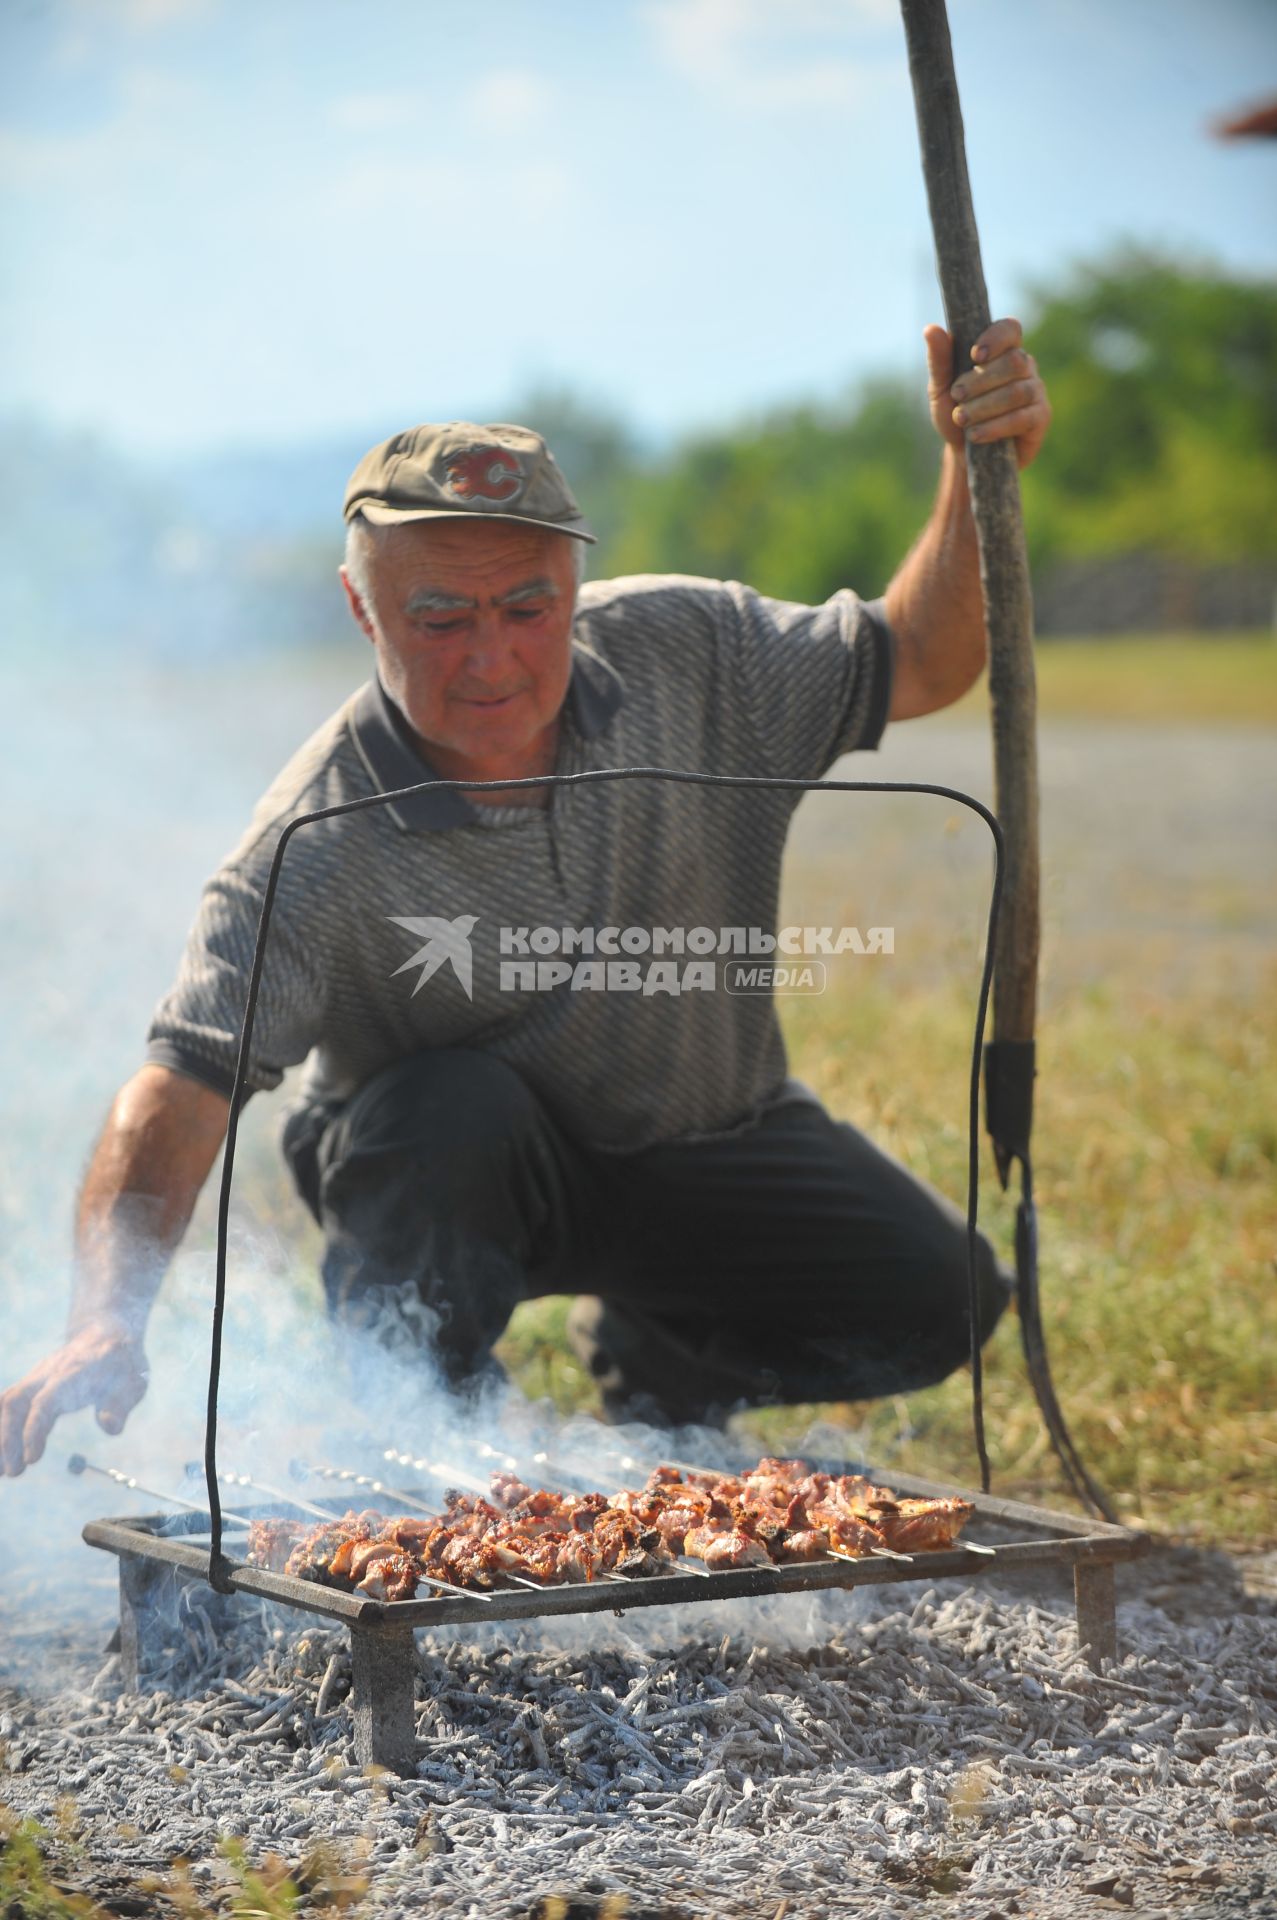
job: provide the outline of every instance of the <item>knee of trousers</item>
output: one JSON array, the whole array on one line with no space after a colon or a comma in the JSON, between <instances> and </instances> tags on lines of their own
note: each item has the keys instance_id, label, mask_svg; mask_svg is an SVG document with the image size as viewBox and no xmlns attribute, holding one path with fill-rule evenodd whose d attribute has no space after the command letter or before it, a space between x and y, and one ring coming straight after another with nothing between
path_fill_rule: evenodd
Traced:
<instances>
[{"instance_id":1,"label":"knee of trousers","mask_svg":"<svg viewBox=\"0 0 1277 1920\"><path fill-rule=\"evenodd\" d=\"M453 1215L488 1202L505 1185L530 1142L545 1125L544 1109L521 1076L504 1062L476 1049L437 1049L415 1055L373 1076L347 1103L326 1131L320 1150L321 1191L326 1212L353 1190L409 1184L420 1203L437 1201Z\"/></svg>"}]
</instances>

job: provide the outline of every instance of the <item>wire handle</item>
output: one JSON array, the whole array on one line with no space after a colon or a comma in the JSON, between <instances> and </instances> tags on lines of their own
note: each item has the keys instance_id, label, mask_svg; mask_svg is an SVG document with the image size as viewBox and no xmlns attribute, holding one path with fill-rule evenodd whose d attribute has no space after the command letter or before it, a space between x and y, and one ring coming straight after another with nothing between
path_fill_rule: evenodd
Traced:
<instances>
[{"instance_id":1,"label":"wire handle","mask_svg":"<svg viewBox=\"0 0 1277 1920\"><path fill-rule=\"evenodd\" d=\"M969 1093L967 1235L968 1299L973 1391L973 1427L983 1492L990 1489L990 1470L984 1430L982 1352L980 1346L976 1249L979 1172L979 1104L981 1052L987 1017L1003 884L1004 836L997 818L982 802L959 790L933 783L812 779L746 775L726 775L657 768L633 767L495 781L429 779L400 789L363 796L295 817L284 825L274 853L263 898L240 1035L221 1174L207 1404L205 1470L211 1526L208 1582L216 1591L230 1594L232 1565L222 1554L222 1517L216 1463L218 1404L224 1325L229 1208L239 1115L246 1087L253 1030L262 977L270 918L285 854L294 834L307 825L434 791L501 792L639 779L724 788L789 792L912 793L935 796L964 806L984 820L994 841L994 864L973 1045Z\"/></svg>"}]
</instances>

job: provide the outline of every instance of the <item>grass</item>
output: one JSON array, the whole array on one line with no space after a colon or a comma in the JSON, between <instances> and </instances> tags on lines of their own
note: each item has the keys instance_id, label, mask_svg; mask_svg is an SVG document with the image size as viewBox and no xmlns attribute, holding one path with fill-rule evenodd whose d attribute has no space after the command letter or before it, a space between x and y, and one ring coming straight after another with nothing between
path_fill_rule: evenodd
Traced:
<instances>
[{"instance_id":1,"label":"grass","mask_svg":"<svg viewBox=\"0 0 1277 1920\"><path fill-rule=\"evenodd\" d=\"M254 1866L242 1841L227 1839L217 1848L223 1868L217 1890L204 1896L195 1889L186 1862L177 1861L169 1871L134 1877L123 1870L116 1878L127 1880L128 1912L147 1911L161 1920L290 1920L301 1911L317 1920L354 1920L365 1911L371 1880L367 1870L350 1871L331 1848L318 1846L292 1867L275 1853ZM60 1802L56 1831L19 1816L0 1802L0 1914L7 1920L113 1920L117 1909L105 1887L106 1905L75 1887L99 1878L78 1832L73 1801Z\"/></svg>"},{"instance_id":2,"label":"grass","mask_svg":"<svg viewBox=\"0 0 1277 1920\"><path fill-rule=\"evenodd\" d=\"M1052 639L1040 642L1036 653L1039 706L1042 717L1087 718L1155 723L1221 723L1254 726L1277 726L1277 635L1261 631L1252 633L1144 635ZM956 711L983 711L987 696L982 683L962 701Z\"/></svg>"}]
</instances>

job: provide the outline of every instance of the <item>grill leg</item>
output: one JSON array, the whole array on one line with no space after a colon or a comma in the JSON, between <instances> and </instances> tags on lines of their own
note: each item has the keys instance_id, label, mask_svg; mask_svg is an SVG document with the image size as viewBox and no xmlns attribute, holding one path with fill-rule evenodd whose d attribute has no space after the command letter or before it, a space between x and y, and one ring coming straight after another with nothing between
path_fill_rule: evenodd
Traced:
<instances>
[{"instance_id":1,"label":"grill leg","mask_svg":"<svg viewBox=\"0 0 1277 1920\"><path fill-rule=\"evenodd\" d=\"M200 1592L200 1606L215 1630L233 1622L235 1601L217 1594L180 1569L136 1555L122 1554L119 1561L120 1625L109 1650L119 1652L124 1683L131 1691L148 1690L152 1663L180 1615L182 1593L193 1588Z\"/></svg>"},{"instance_id":2,"label":"grill leg","mask_svg":"<svg viewBox=\"0 0 1277 1920\"><path fill-rule=\"evenodd\" d=\"M368 1628L352 1625L352 1702L356 1759L364 1766L376 1765L409 1776L415 1771L415 1681L417 1666L413 1630L405 1626Z\"/></svg>"},{"instance_id":3,"label":"grill leg","mask_svg":"<svg viewBox=\"0 0 1277 1920\"><path fill-rule=\"evenodd\" d=\"M1078 1563L1074 1567L1075 1596L1079 1647L1092 1670L1100 1672L1104 1660L1116 1661L1117 1655L1114 1566L1110 1563Z\"/></svg>"},{"instance_id":4,"label":"grill leg","mask_svg":"<svg viewBox=\"0 0 1277 1920\"><path fill-rule=\"evenodd\" d=\"M158 1616L173 1605L176 1589L175 1575L171 1567L128 1554L121 1554L119 1564L120 1612L119 1648L123 1681L130 1691L145 1689L157 1637Z\"/></svg>"}]
</instances>

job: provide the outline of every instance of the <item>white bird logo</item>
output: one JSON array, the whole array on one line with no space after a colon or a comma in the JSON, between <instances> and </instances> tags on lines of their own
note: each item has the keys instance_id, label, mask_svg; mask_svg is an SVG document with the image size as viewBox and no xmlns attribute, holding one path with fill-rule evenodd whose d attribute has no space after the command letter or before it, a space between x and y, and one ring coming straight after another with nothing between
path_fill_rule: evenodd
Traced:
<instances>
[{"instance_id":1,"label":"white bird logo","mask_svg":"<svg viewBox=\"0 0 1277 1920\"><path fill-rule=\"evenodd\" d=\"M452 920L435 917L406 917L388 916L394 924L425 940L425 944L392 973L392 978L415 966L421 966L421 975L413 990L414 997L444 963L450 963L468 999L472 999L472 953L469 937L477 921L477 915L467 914Z\"/></svg>"}]
</instances>

